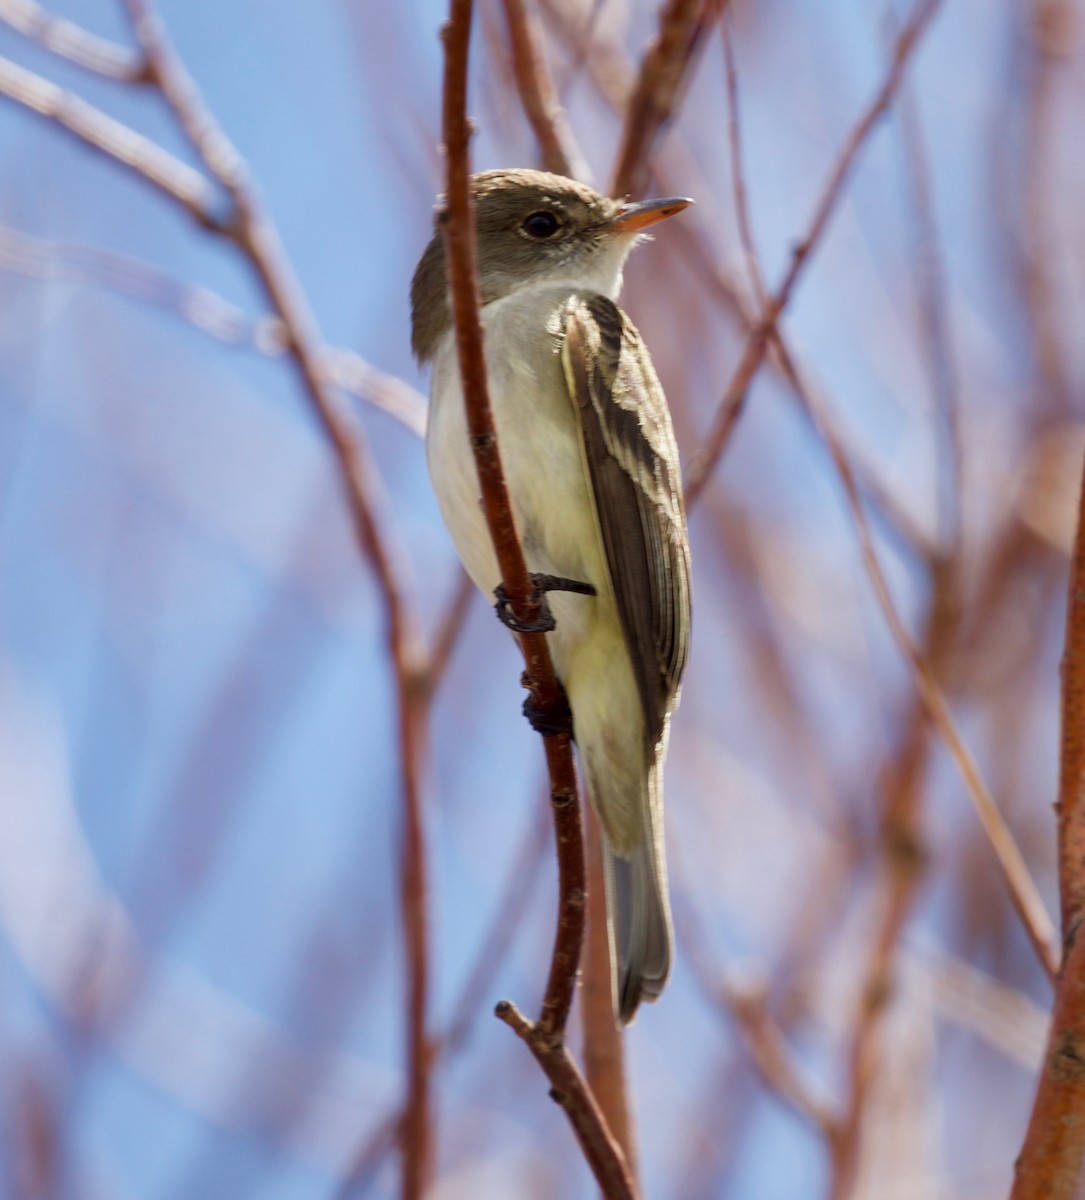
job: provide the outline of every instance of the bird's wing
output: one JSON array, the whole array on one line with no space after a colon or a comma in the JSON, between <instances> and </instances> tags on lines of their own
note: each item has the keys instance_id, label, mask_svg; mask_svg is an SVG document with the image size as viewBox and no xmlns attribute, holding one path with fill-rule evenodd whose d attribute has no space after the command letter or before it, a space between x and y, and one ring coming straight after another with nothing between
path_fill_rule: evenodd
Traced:
<instances>
[{"instance_id":1,"label":"bird's wing","mask_svg":"<svg viewBox=\"0 0 1085 1200\"><path fill-rule=\"evenodd\" d=\"M661 736L687 659L690 625L690 571L687 534L676 443L665 398L648 353L635 327L614 303L600 294L575 296L567 305L562 360L568 389L579 414L583 446L617 606L643 706L647 746L651 752Z\"/></svg>"}]
</instances>

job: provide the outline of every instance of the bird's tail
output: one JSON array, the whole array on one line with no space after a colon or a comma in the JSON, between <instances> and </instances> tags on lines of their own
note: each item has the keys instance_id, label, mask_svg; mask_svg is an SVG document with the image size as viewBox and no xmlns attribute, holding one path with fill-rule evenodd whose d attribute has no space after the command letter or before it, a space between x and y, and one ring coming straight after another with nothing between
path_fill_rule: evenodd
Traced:
<instances>
[{"instance_id":1,"label":"bird's tail","mask_svg":"<svg viewBox=\"0 0 1085 1200\"><path fill-rule=\"evenodd\" d=\"M661 994L669 974L672 952L672 933L663 838L659 763L649 773L642 811L644 816L643 835L638 844L627 853L617 853L604 836L604 856L608 917L614 978L616 1009L622 1024L628 1024L632 1020L641 1001L655 1001Z\"/></svg>"}]
</instances>

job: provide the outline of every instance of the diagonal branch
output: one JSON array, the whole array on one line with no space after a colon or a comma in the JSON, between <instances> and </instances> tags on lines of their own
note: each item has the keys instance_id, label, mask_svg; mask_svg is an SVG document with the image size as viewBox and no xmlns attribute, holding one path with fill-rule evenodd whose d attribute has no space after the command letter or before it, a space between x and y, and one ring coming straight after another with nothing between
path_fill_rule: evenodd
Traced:
<instances>
[{"instance_id":1,"label":"diagonal branch","mask_svg":"<svg viewBox=\"0 0 1085 1200\"><path fill-rule=\"evenodd\" d=\"M0 269L39 279L88 283L168 312L198 331L223 343L253 350L270 358L287 354L290 339L281 318L267 315L252 317L211 289L172 278L149 263L120 252L88 244L42 239L0 224ZM422 396L401 378L378 369L351 349L324 345L319 348L318 370L326 382L385 412L417 436L424 436L427 404Z\"/></svg>"},{"instance_id":2,"label":"diagonal branch","mask_svg":"<svg viewBox=\"0 0 1085 1200\"><path fill-rule=\"evenodd\" d=\"M910 635L896 607L877 553L855 474L818 397L797 372L791 377L830 453L842 485L855 528L863 564L886 623L911 676L924 710L945 744L970 797L1001 870L1011 900L1045 972L1054 981L1059 967L1054 930L1042 899L1009 828L955 724L948 703L930 663Z\"/></svg>"},{"instance_id":3,"label":"diagonal branch","mask_svg":"<svg viewBox=\"0 0 1085 1200\"><path fill-rule=\"evenodd\" d=\"M837 205L854 162L869 136L891 104L908 62L939 5L940 0L921 0L896 41L889 69L883 84L849 136L830 174L807 233L794 248L789 266L780 284L764 306L760 317L749 333L743 354L732 376L701 451L691 464L686 483L687 504L695 503L732 435L743 406L748 389L764 359L775 327L815 247L820 240Z\"/></svg>"},{"instance_id":4,"label":"diagonal branch","mask_svg":"<svg viewBox=\"0 0 1085 1200\"><path fill-rule=\"evenodd\" d=\"M133 84L147 82L146 62L132 51L91 33L68 20L53 16L33 0L0 0L0 19L21 34L62 58L96 74L121 82Z\"/></svg>"},{"instance_id":5,"label":"diagonal branch","mask_svg":"<svg viewBox=\"0 0 1085 1200\"><path fill-rule=\"evenodd\" d=\"M123 165L183 207L203 226L221 232L221 222L216 213L216 195L210 183L202 174L160 148L157 144L71 93L7 59L0 56L0 94L62 127L92 149Z\"/></svg>"},{"instance_id":6,"label":"diagonal branch","mask_svg":"<svg viewBox=\"0 0 1085 1200\"><path fill-rule=\"evenodd\" d=\"M645 54L637 80L627 106L621 147L614 170L612 194L616 196L639 195L647 182L652 148L677 110L681 93L709 25L719 6L716 0L666 0L659 10L659 33Z\"/></svg>"}]
</instances>

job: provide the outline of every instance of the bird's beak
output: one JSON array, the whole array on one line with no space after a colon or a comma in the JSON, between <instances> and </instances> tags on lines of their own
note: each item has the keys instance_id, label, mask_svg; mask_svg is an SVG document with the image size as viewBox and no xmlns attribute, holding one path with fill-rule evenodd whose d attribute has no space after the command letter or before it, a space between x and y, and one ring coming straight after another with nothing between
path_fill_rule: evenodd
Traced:
<instances>
[{"instance_id":1,"label":"bird's beak","mask_svg":"<svg viewBox=\"0 0 1085 1200\"><path fill-rule=\"evenodd\" d=\"M610 232L624 234L639 232L656 223L672 216L692 205L694 201L687 198L665 198L622 205L616 215L604 224L603 228Z\"/></svg>"}]
</instances>

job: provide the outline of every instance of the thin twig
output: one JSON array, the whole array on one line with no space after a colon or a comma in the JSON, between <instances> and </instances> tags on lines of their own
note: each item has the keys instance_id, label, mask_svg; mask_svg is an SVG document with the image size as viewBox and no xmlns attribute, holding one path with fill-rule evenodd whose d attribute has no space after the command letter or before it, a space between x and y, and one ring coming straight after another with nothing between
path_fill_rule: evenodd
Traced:
<instances>
[{"instance_id":1,"label":"thin twig","mask_svg":"<svg viewBox=\"0 0 1085 1200\"><path fill-rule=\"evenodd\" d=\"M17 31L53 53L94 73L120 82L137 84L147 82L146 62L131 50L93 34L67 19L55 17L32 0L0 0L0 19Z\"/></svg>"},{"instance_id":2,"label":"thin twig","mask_svg":"<svg viewBox=\"0 0 1085 1200\"><path fill-rule=\"evenodd\" d=\"M503 0L512 58L514 79L523 110L538 143L543 168L548 171L589 182L589 173L586 161L573 136L547 70L544 57L538 43L538 32L527 9L526 0Z\"/></svg>"},{"instance_id":3,"label":"thin twig","mask_svg":"<svg viewBox=\"0 0 1085 1200\"><path fill-rule=\"evenodd\" d=\"M222 224L217 208L215 191L209 181L199 172L163 150L155 143L71 93L0 56L0 94L49 120L74 135L84 144L122 165L184 207L204 227L221 232Z\"/></svg>"},{"instance_id":4,"label":"thin twig","mask_svg":"<svg viewBox=\"0 0 1085 1200\"><path fill-rule=\"evenodd\" d=\"M709 957L710 936L708 927L698 907L686 896L683 911L683 922L689 929L690 963L703 993L715 1011L737 1022L744 1036L747 1050L766 1087L806 1122L832 1146L838 1135L838 1121L828 1102L816 1096L812 1088L804 1080L787 1042L787 1038L769 1010L767 988L758 981L749 980L742 982L721 978Z\"/></svg>"},{"instance_id":5,"label":"thin twig","mask_svg":"<svg viewBox=\"0 0 1085 1200\"><path fill-rule=\"evenodd\" d=\"M730 15L725 11L720 23L724 56L728 103L728 146L738 230L750 286L758 310L763 310L768 300L766 283L754 242L748 203L748 193L745 180L744 158L742 149L738 81L730 30Z\"/></svg>"},{"instance_id":6,"label":"thin twig","mask_svg":"<svg viewBox=\"0 0 1085 1200\"><path fill-rule=\"evenodd\" d=\"M823 191L807 233L793 249L789 268L748 335L743 354L727 387L701 451L695 458L686 476L687 505L695 503L731 436L741 412L748 389L764 359L772 333L814 249L820 240L843 192L844 185L857 156L872 131L889 108L911 55L942 0L921 0L896 41L889 69L881 87L853 129L836 161Z\"/></svg>"},{"instance_id":7,"label":"thin twig","mask_svg":"<svg viewBox=\"0 0 1085 1200\"><path fill-rule=\"evenodd\" d=\"M940 451L939 492L941 556L948 561L954 554L961 536L961 516L963 489L963 452L960 422L960 398L947 310L945 267L934 211L927 155L918 108L905 85L901 92L899 114L902 141L911 176L917 240L914 257L919 291L918 317L924 337L931 383L940 420L938 444Z\"/></svg>"},{"instance_id":8,"label":"thin twig","mask_svg":"<svg viewBox=\"0 0 1085 1200\"><path fill-rule=\"evenodd\" d=\"M419 686L423 691L427 701L432 701L437 689L445 675L453 652L461 636L472 601L477 593L473 583L461 568L458 577L456 587L437 628L423 674L419 681Z\"/></svg>"},{"instance_id":9,"label":"thin twig","mask_svg":"<svg viewBox=\"0 0 1085 1200\"><path fill-rule=\"evenodd\" d=\"M608 933L602 834L594 812L585 812L588 874L587 940L583 958L580 1008L585 1076L610 1128L622 1149L633 1176L637 1176L637 1158L634 1128L628 1094L623 1027L616 1019L613 992L610 941Z\"/></svg>"},{"instance_id":10,"label":"thin twig","mask_svg":"<svg viewBox=\"0 0 1085 1200\"><path fill-rule=\"evenodd\" d=\"M678 224L673 232L679 250L720 306L748 335L755 325L757 311L744 300L742 290L717 261L717 251L706 235L709 227L697 219L700 208L693 210L692 220ZM885 488L876 469L866 461L858 448L840 434L855 468L864 496L897 541L911 554L925 562L931 554L931 539ZM591 53L584 52L590 78L597 92L617 112L623 112L632 89L635 72L616 42L599 38L591 44ZM675 135L659 146L653 160L652 174L663 195L686 190L695 195L710 194L706 184L701 188L691 186L699 174L694 160ZM780 373L783 383L788 384L788 363L797 358L780 328L776 327L770 340L770 365ZM543 0L563 36L576 45L575 30L569 25L570 15L560 0ZM741 178L735 183L745 195L745 184ZM799 410L809 419L800 399ZM732 143L732 156L738 149L738 143ZM737 102L731 113L738 113Z\"/></svg>"},{"instance_id":11,"label":"thin twig","mask_svg":"<svg viewBox=\"0 0 1085 1200\"><path fill-rule=\"evenodd\" d=\"M0 268L38 279L88 283L166 311L197 330L225 344L246 347L270 358L289 353L289 338L283 320L271 315L252 317L211 289L174 279L151 264L119 252L88 244L51 241L0 225ZM425 433L426 405L424 398L404 381L373 366L354 351L323 345L318 350L318 370L325 381L387 413L420 438Z\"/></svg>"},{"instance_id":12,"label":"thin twig","mask_svg":"<svg viewBox=\"0 0 1085 1200\"><path fill-rule=\"evenodd\" d=\"M923 655L907 631L895 605L874 546L874 542L853 469L815 392L796 373L792 381L810 410L812 418L833 459L854 524L863 564L890 632L906 664L927 715L944 742L965 785L1000 868L1012 902L1046 973L1054 981L1059 964L1053 925L1023 857L968 748L964 744L929 660Z\"/></svg>"},{"instance_id":13,"label":"thin twig","mask_svg":"<svg viewBox=\"0 0 1085 1200\"><path fill-rule=\"evenodd\" d=\"M444 1032L433 1038L432 1048L434 1065L452 1059L465 1044L485 1000L485 994L509 952L535 890L548 840L548 828L540 807L533 814L519 851L514 857L499 899L494 906L490 929L483 939L474 964L454 1004ZM401 1110L389 1115L372 1130L355 1157L337 1192L337 1200L346 1200L367 1195L367 1183L393 1149L406 1114Z\"/></svg>"},{"instance_id":14,"label":"thin twig","mask_svg":"<svg viewBox=\"0 0 1085 1200\"><path fill-rule=\"evenodd\" d=\"M510 606L522 621L532 621L539 613L519 542L500 458L488 391L477 273L476 233L470 183L469 152L470 131L466 114L472 0L451 0L449 21L442 32L445 49L443 132L447 159L447 210L443 218L454 326L468 427L487 521ZM498 1004L497 1015L514 1029L532 1052L552 1084L554 1097L564 1108L592 1170L607 1196L634 1197L636 1188L620 1150L565 1046L564 1033L574 992L584 932L585 883L583 838L570 736L565 732L543 738L551 787L559 870L559 916L549 977L538 1022L528 1021L509 1001ZM526 666L525 681L537 706L552 717L569 715L542 633L518 635Z\"/></svg>"},{"instance_id":15,"label":"thin twig","mask_svg":"<svg viewBox=\"0 0 1085 1200\"><path fill-rule=\"evenodd\" d=\"M829 1105L815 1096L798 1071L785 1035L770 1013L764 988L740 988L732 984L725 984L720 990L721 1001L743 1029L752 1058L766 1085L832 1146L838 1135L838 1122Z\"/></svg>"},{"instance_id":16,"label":"thin twig","mask_svg":"<svg viewBox=\"0 0 1085 1200\"><path fill-rule=\"evenodd\" d=\"M880 854L881 877L876 921L846 1053L846 1096L837 1135L831 1144L832 1171L830 1191L831 1200L848 1200L860 1162L863 1121L881 1060L879 1035L892 1000L903 936L926 872L927 860L923 820L924 784L931 751L931 729L921 694L911 687L899 747L879 774L882 795ZM945 600L952 583L952 572L934 565L922 653L933 671L942 666L953 649L957 629L956 608Z\"/></svg>"},{"instance_id":17,"label":"thin twig","mask_svg":"<svg viewBox=\"0 0 1085 1200\"><path fill-rule=\"evenodd\" d=\"M649 161L653 146L677 111L681 94L709 24L716 12L717 4L708 0L666 0L659 12L657 36L644 55L638 78L626 109L624 132L613 175L612 194L616 196L639 195L647 182Z\"/></svg>"},{"instance_id":18,"label":"thin twig","mask_svg":"<svg viewBox=\"0 0 1085 1200\"><path fill-rule=\"evenodd\" d=\"M396 681L403 820L400 885L407 959L407 1110L403 1131L403 1194L411 1200L421 1197L430 1166L429 1051L426 1029L428 974L425 847L422 812L421 777L425 752L424 713L415 684L419 672L421 645L417 621L410 607L399 560L393 552L377 514L385 507L377 476L365 443L344 419L337 402L320 372L320 344L312 317L283 252L276 231L249 182L246 165L204 103L192 79L166 37L163 26L147 0L125 0L134 35L147 60L151 82L159 88L202 161L229 194L235 211L223 231L235 241L251 263L271 306L288 330L290 351L306 391L337 455L358 542L377 578L385 610L387 643Z\"/></svg>"}]
</instances>

